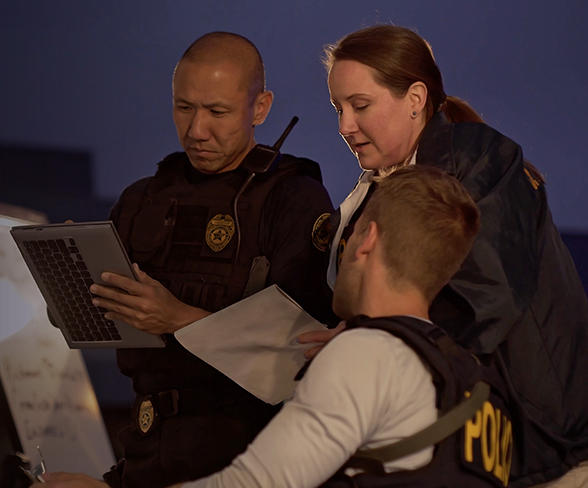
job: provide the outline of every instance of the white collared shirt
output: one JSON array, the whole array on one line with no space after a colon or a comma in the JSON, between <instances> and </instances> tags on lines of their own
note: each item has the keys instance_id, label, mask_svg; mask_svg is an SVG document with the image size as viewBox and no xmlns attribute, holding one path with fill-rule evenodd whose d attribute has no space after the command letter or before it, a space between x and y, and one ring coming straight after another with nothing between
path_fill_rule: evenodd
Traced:
<instances>
[{"instance_id":1,"label":"white collared shirt","mask_svg":"<svg viewBox=\"0 0 588 488\"><path fill-rule=\"evenodd\" d=\"M354 188L338 209L340 213L340 222L334 238L331 244L329 264L327 272L327 283L333 290L337 274L339 254L339 245L344 229L346 228L355 212L361 205L367 194L376 173L374 170L365 170L360 176L358 181ZM415 150L406 166L411 166L416 164L416 157L417 151Z\"/></svg>"}]
</instances>

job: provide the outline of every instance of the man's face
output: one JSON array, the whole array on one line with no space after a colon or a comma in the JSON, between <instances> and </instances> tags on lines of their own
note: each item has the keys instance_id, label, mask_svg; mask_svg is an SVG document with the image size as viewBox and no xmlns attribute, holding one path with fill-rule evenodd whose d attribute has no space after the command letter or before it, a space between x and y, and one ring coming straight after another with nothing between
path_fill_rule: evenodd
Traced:
<instances>
[{"instance_id":1,"label":"man's face","mask_svg":"<svg viewBox=\"0 0 588 488\"><path fill-rule=\"evenodd\" d=\"M333 303L332 302L333 310L338 317L345 320L357 315L359 297L361 282L361 275L359 265L356 256L356 252L364 237L367 228L363 214L355 224L354 231L350 237L346 245L339 269L334 288Z\"/></svg>"},{"instance_id":2,"label":"man's face","mask_svg":"<svg viewBox=\"0 0 588 488\"><path fill-rule=\"evenodd\" d=\"M250 149L255 145L254 134L254 125L262 123L256 119L257 101L250 103L247 83L243 79L243 70L237 65L229 62L209 63L196 63L186 60L179 62L175 75L173 86L173 117L179 140L193 167L205 174L220 173L236 169Z\"/></svg>"}]
</instances>

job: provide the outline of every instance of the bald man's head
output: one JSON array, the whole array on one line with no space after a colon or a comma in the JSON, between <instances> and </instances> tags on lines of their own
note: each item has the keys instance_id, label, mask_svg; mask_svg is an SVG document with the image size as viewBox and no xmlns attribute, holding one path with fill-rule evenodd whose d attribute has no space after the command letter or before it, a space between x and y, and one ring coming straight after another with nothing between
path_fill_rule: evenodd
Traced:
<instances>
[{"instance_id":1,"label":"bald man's head","mask_svg":"<svg viewBox=\"0 0 588 488\"><path fill-rule=\"evenodd\" d=\"M239 166L247 154L255 146L254 129L265 121L273 101L273 93L265 89L263 65L258 51L252 43L239 35L221 32L214 32L201 37L189 47L176 67L173 82L173 116L179 140L194 168L206 174L214 174L233 170Z\"/></svg>"},{"instance_id":2,"label":"bald man's head","mask_svg":"<svg viewBox=\"0 0 588 488\"><path fill-rule=\"evenodd\" d=\"M255 100L258 94L265 91L265 71L261 56L254 44L244 37L236 34L225 32L213 32L204 35L195 41L186 51L180 59L180 63L185 61L212 65L227 62L238 66L243 74L243 83L248 90L251 103Z\"/></svg>"}]
</instances>

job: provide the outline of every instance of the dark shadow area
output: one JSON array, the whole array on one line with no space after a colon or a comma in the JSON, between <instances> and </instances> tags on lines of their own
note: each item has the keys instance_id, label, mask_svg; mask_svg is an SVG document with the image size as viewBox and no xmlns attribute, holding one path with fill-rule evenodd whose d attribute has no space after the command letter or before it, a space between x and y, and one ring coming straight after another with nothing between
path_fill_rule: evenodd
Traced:
<instances>
[{"instance_id":1,"label":"dark shadow area","mask_svg":"<svg viewBox=\"0 0 588 488\"><path fill-rule=\"evenodd\" d=\"M0 201L10 204L20 206L45 213L51 223L63 222L68 219L76 221L106 220L114 202L101 201L94 196L92 181L92 160L90 152L77 152L65 150L9 146L0 146Z\"/></svg>"},{"instance_id":2,"label":"dark shadow area","mask_svg":"<svg viewBox=\"0 0 588 488\"><path fill-rule=\"evenodd\" d=\"M30 482L21 470L20 466L27 468L30 467L23 462L13 453L17 452L22 452L22 448L10 410L2 383L0 381L0 486L4 487L19 488L29 486Z\"/></svg>"}]
</instances>

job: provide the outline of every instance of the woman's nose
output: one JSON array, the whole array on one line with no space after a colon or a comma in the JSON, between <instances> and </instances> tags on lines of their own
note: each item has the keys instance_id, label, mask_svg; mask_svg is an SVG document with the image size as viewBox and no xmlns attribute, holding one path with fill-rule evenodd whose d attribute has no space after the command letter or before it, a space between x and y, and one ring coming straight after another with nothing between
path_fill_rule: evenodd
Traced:
<instances>
[{"instance_id":1,"label":"woman's nose","mask_svg":"<svg viewBox=\"0 0 588 488\"><path fill-rule=\"evenodd\" d=\"M354 119L351 115L347 115L344 113L342 113L339 118L339 131L340 135L345 136L350 135L358 131L357 125Z\"/></svg>"}]
</instances>

